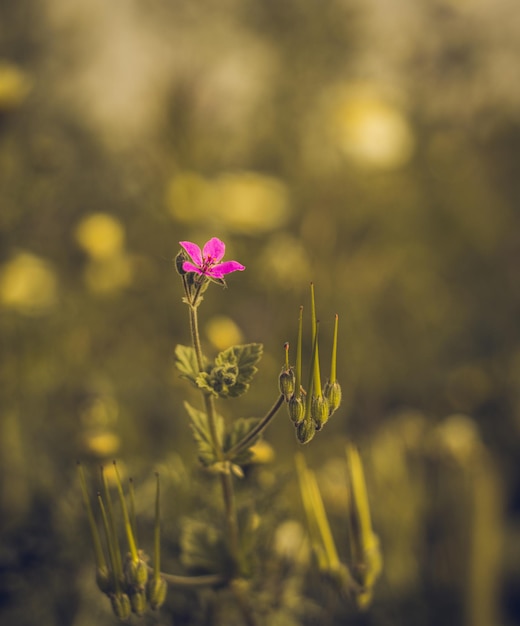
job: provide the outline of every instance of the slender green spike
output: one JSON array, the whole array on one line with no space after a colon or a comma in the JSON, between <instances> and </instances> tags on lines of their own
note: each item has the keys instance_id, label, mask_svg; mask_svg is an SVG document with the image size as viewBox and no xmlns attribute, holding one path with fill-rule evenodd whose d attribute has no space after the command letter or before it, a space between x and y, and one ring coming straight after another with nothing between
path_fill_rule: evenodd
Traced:
<instances>
[{"instance_id":1,"label":"slender green spike","mask_svg":"<svg viewBox=\"0 0 520 626\"><path fill-rule=\"evenodd\" d=\"M321 397L322 393L319 360L319 354L317 337L319 330L319 322L316 318L315 293L314 285L311 281L311 322L312 330L313 354L313 365L312 369L314 374L314 392L317 397Z\"/></svg>"},{"instance_id":2,"label":"slender green spike","mask_svg":"<svg viewBox=\"0 0 520 626\"><path fill-rule=\"evenodd\" d=\"M300 306L299 314L298 331L297 348L295 372L296 376L295 386L295 390L296 396L300 394L301 387L302 367L302 345L303 323L303 306Z\"/></svg>"},{"instance_id":3,"label":"slender green spike","mask_svg":"<svg viewBox=\"0 0 520 626\"><path fill-rule=\"evenodd\" d=\"M289 362L289 347L290 347L288 342L287 341L284 345L285 355L285 369L288 370L289 370L290 367Z\"/></svg>"},{"instance_id":4,"label":"slender green spike","mask_svg":"<svg viewBox=\"0 0 520 626\"><path fill-rule=\"evenodd\" d=\"M96 566L98 570L102 569L107 567L104 553L102 548L100 535L95 520L90 501L83 468L78 461L77 465L85 507L86 509L93 542L95 556Z\"/></svg>"},{"instance_id":5,"label":"slender green spike","mask_svg":"<svg viewBox=\"0 0 520 626\"><path fill-rule=\"evenodd\" d=\"M335 318L334 331L331 361L330 376L330 382L332 383L336 382L336 373L337 351L338 329L338 323L339 317L336 313Z\"/></svg>"},{"instance_id":6,"label":"slender green spike","mask_svg":"<svg viewBox=\"0 0 520 626\"><path fill-rule=\"evenodd\" d=\"M138 537L137 532L136 513L135 506L135 491L133 478L129 478L129 487L130 515L130 519L131 525L135 539L136 544L139 545Z\"/></svg>"},{"instance_id":7,"label":"slender green spike","mask_svg":"<svg viewBox=\"0 0 520 626\"><path fill-rule=\"evenodd\" d=\"M314 390L314 366L316 357L317 345L317 335L314 335L313 348L311 359L311 362L309 374L308 390L307 391L305 410L305 419L310 418L312 399L313 394Z\"/></svg>"},{"instance_id":8,"label":"slender green spike","mask_svg":"<svg viewBox=\"0 0 520 626\"><path fill-rule=\"evenodd\" d=\"M313 374L314 392L316 397L321 398L322 396L321 378L320 374L319 359L318 341L319 331L319 321L316 321L314 327L314 334L313 341L314 339L313 358Z\"/></svg>"},{"instance_id":9,"label":"slender green spike","mask_svg":"<svg viewBox=\"0 0 520 626\"><path fill-rule=\"evenodd\" d=\"M316 317L315 296L314 283L310 282L311 296L311 320L312 342L314 343L316 331Z\"/></svg>"},{"instance_id":10,"label":"slender green spike","mask_svg":"<svg viewBox=\"0 0 520 626\"><path fill-rule=\"evenodd\" d=\"M154 538L154 579L157 584L160 577L160 484L159 473L156 471L156 490L155 513Z\"/></svg>"},{"instance_id":11,"label":"slender green spike","mask_svg":"<svg viewBox=\"0 0 520 626\"><path fill-rule=\"evenodd\" d=\"M115 471L116 480L116 484L119 495L124 522L130 554L133 561L138 562L139 558L131 525L127 507L120 477L115 460L113 463Z\"/></svg>"},{"instance_id":12,"label":"slender green spike","mask_svg":"<svg viewBox=\"0 0 520 626\"><path fill-rule=\"evenodd\" d=\"M115 518L108 484L104 470L102 465L100 469L103 486L104 494L106 502L106 510L110 535L107 535L107 541L109 537L112 545L116 561L116 565L114 568L117 572L122 573L122 562L115 522Z\"/></svg>"},{"instance_id":13,"label":"slender green spike","mask_svg":"<svg viewBox=\"0 0 520 626\"><path fill-rule=\"evenodd\" d=\"M319 530L327 560L329 571L335 571L340 569L340 561L330 527L314 472L308 469L308 478L309 492L317 526Z\"/></svg>"},{"instance_id":14,"label":"slender green spike","mask_svg":"<svg viewBox=\"0 0 520 626\"><path fill-rule=\"evenodd\" d=\"M320 533L314 512L312 503L312 499L309 488L308 479L308 471L303 454L297 453L295 456L296 467L298 476L303 507L307 521L307 526L312 547L318 561L318 566L321 571L326 571L327 567L326 555L320 540Z\"/></svg>"},{"instance_id":15,"label":"slender green spike","mask_svg":"<svg viewBox=\"0 0 520 626\"><path fill-rule=\"evenodd\" d=\"M113 578L113 582L116 593L121 592L120 583L122 576L122 567L120 564L120 560L119 547L114 545L108 517L100 492L98 492L97 496L100 509L101 510L102 520L105 532L109 556Z\"/></svg>"}]
</instances>

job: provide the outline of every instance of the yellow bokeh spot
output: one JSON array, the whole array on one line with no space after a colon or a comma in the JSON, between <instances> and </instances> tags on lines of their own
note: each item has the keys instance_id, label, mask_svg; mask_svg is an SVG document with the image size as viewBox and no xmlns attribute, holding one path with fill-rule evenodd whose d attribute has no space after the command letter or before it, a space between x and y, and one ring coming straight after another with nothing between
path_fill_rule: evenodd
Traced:
<instances>
[{"instance_id":1,"label":"yellow bokeh spot","mask_svg":"<svg viewBox=\"0 0 520 626\"><path fill-rule=\"evenodd\" d=\"M223 227L229 231L244 234L250 234L268 232L282 227L287 221L291 213L286 186L277 178L252 172L240 172L224 174L214 179L207 179L196 173L187 171L178 173L170 183L167 193L167 201L170 213L175 219L187 223L195 223L203 221L209 226Z\"/></svg>"},{"instance_id":2,"label":"yellow bokeh spot","mask_svg":"<svg viewBox=\"0 0 520 626\"><path fill-rule=\"evenodd\" d=\"M390 169L402 167L410 160L414 149L414 137L410 126L405 116L398 108L374 94L359 89L342 95L335 101L331 131L340 149L347 157L364 165L376 168Z\"/></svg>"},{"instance_id":3,"label":"yellow bokeh spot","mask_svg":"<svg viewBox=\"0 0 520 626\"><path fill-rule=\"evenodd\" d=\"M0 62L0 111L10 110L19 106L26 97L30 89L30 81L27 75L21 70L14 65L4 62Z\"/></svg>"},{"instance_id":4,"label":"yellow bokeh spot","mask_svg":"<svg viewBox=\"0 0 520 626\"><path fill-rule=\"evenodd\" d=\"M243 340L243 336L241 330L232 319L226 316L215 316L209 320L205 327L206 335L215 348L219 350L223 350L233 345L239 344Z\"/></svg>"},{"instance_id":5,"label":"yellow bokeh spot","mask_svg":"<svg viewBox=\"0 0 520 626\"><path fill-rule=\"evenodd\" d=\"M79 223L75 233L76 239L79 244L93 259L100 260L104 260L119 255L124 245L124 230L122 225L116 218L104 213L96 213L88 216Z\"/></svg>"},{"instance_id":6,"label":"yellow bokeh spot","mask_svg":"<svg viewBox=\"0 0 520 626\"><path fill-rule=\"evenodd\" d=\"M113 456L119 449L120 445L120 439L116 434L108 432L101 432L99 433L92 433L85 436L84 443L85 448L88 452L101 458Z\"/></svg>"},{"instance_id":7,"label":"yellow bokeh spot","mask_svg":"<svg viewBox=\"0 0 520 626\"><path fill-rule=\"evenodd\" d=\"M55 305L57 297L57 280L54 272L47 262L29 253L20 253L0 269L0 302L6 307L27 315L37 315L46 312Z\"/></svg>"}]
</instances>

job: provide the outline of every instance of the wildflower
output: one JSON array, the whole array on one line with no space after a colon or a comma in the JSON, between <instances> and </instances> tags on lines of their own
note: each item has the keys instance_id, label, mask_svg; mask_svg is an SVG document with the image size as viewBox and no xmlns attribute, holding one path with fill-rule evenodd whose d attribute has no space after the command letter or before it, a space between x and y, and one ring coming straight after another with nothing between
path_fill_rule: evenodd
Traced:
<instances>
[{"instance_id":1,"label":"wildflower","mask_svg":"<svg viewBox=\"0 0 520 626\"><path fill-rule=\"evenodd\" d=\"M186 272L192 272L215 279L221 279L227 274L236 271L242 271L246 267L235 261L228 261L220 263L225 253L225 244L219 239L215 237L205 243L202 252L199 246L194 243L186 241L180 243L193 262L189 261L184 261L181 268Z\"/></svg>"}]
</instances>

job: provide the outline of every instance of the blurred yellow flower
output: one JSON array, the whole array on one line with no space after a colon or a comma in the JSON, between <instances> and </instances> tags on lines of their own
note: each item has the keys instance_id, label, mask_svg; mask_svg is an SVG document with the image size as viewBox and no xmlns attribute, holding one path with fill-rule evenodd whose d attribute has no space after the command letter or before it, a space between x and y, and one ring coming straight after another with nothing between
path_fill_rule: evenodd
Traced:
<instances>
[{"instance_id":1,"label":"blurred yellow flower","mask_svg":"<svg viewBox=\"0 0 520 626\"><path fill-rule=\"evenodd\" d=\"M124 245L124 230L122 225L116 218L104 213L94 213L83 219L77 226L75 234L78 243L93 259L102 260L119 255Z\"/></svg>"},{"instance_id":2,"label":"blurred yellow flower","mask_svg":"<svg viewBox=\"0 0 520 626\"><path fill-rule=\"evenodd\" d=\"M28 75L14 65L6 62L0 62L0 111L13 109L19 106L26 97L30 89L30 81Z\"/></svg>"},{"instance_id":3,"label":"blurred yellow flower","mask_svg":"<svg viewBox=\"0 0 520 626\"><path fill-rule=\"evenodd\" d=\"M360 89L339 97L335 104L332 122L332 131L336 137L341 151L348 157L362 164L376 168L389 169L401 167L407 163L411 157L414 147L414 137L408 121L404 115L398 108L375 95L367 93Z\"/></svg>"},{"instance_id":4,"label":"blurred yellow flower","mask_svg":"<svg viewBox=\"0 0 520 626\"><path fill-rule=\"evenodd\" d=\"M291 213L286 186L277 178L252 172L226 173L213 180L207 179L193 172L179 172L171 182L167 191L167 201L170 213L175 219L187 223L203 223L211 227L224 228L229 231L244 234L251 234L267 232L281 228L287 221Z\"/></svg>"},{"instance_id":5,"label":"blurred yellow flower","mask_svg":"<svg viewBox=\"0 0 520 626\"><path fill-rule=\"evenodd\" d=\"M213 316L208 322L205 327L206 335L215 348L219 350L223 350L233 345L239 344L243 340L243 336L241 330L232 319L226 316Z\"/></svg>"},{"instance_id":6,"label":"blurred yellow flower","mask_svg":"<svg viewBox=\"0 0 520 626\"><path fill-rule=\"evenodd\" d=\"M0 302L6 307L27 315L38 315L47 311L55 305L57 296L57 282L56 275L47 262L29 253L21 252L0 269Z\"/></svg>"}]
</instances>

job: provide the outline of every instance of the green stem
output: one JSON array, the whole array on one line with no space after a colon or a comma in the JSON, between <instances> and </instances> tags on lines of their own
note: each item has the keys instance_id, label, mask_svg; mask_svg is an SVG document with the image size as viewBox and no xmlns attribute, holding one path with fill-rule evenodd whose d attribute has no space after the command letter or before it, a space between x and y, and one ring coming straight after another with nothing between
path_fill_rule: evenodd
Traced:
<instances>
[{"instance_id":1,"label":"green stem","mask_svg":"<svg viewBox=\"0 0 520 626\"><path fill-rule=\"evenodd\" d=\"M226 451L225 456L226 460L231 460L240 452L249 446L250 443L260 434L265 430L276 414L284 402L284 397L282 393L279 397L271 409L254 428L245 435L243 439L236 443L233 447Z\"/></svg>"},{"instance_id":2,"label":"green stem","mask_svg":"<svg viewBox=\"0 0 520 626\"><path fill-rule=\"evenodd\" d=\"M238 525L232 477L230 472L222 472L220 476L221 483L224 500L226 521L228 533L229 546L232 560L236 569L239 559L239 538ZM208 424L216 457L219 462L225 462L226 460L218 433L217 428L217 419L213 396L203 392L206 413L208 420ZM193 348L195 352L199 371L203 371L204 359L201 346L198 324L198 319L197 306L190 306L190 325Z\"/></svg>"}]
</instances>

